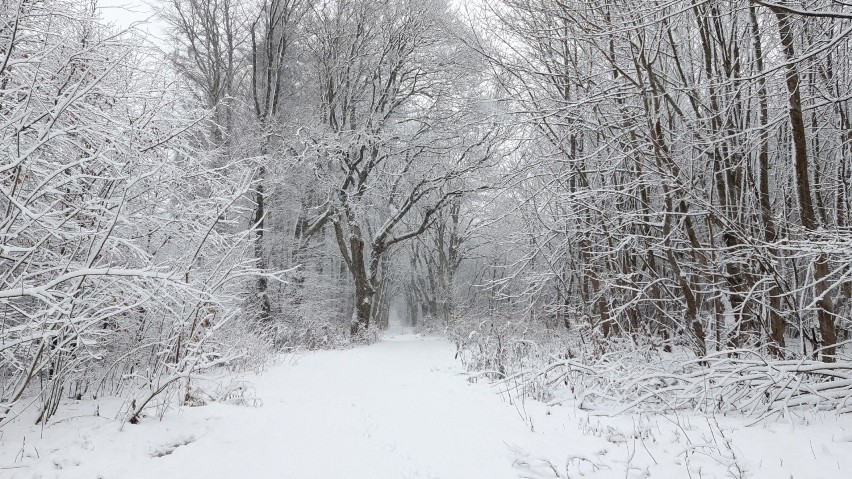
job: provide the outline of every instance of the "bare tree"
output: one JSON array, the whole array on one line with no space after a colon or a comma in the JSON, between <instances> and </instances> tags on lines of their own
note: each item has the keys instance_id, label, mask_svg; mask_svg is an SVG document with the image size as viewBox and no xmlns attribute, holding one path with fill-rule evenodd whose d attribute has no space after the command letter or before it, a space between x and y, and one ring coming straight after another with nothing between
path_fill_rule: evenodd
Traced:
<instances>
[{"instance_id":1,"label":"bare tree","mask_svg":"<svg viewBox=\"0 0 852 479\"><path fill-rule=\"evenodd\" d=\"M34 401L40 408L39 422L53 416L63 398L99 394L102 388L122 389L131 383L134 394L148 386L155 395L163 392L158 383L172 384L198 371L242 355L230 342L214 344L212 331L240 330L229 322L241 312L233 296L246 276L256 273L244 257L249 231L230 233L215 231L216 226L240 210L236 203L248 188L248 180L218 175L195 144L196 130L204 121L203 112L183 103L187 91L168 71L157 67L129 33L115 34L98 23L92 10L71 2L21 3L4 32L5 65L0 74L2 157L0 166L0 309L2 313L0 341L0 426Z\"/></svg>"},{"instance_id":2,"label":"bare tree","mask_svg":"<svg viewBox=\"0 0 852 479\"><path fill-rule=\"evenodd\" d=\"M471 123L453 102L459 101L452 91L461 72L450 56L462 46L453 40L441 18L449 13L443 2L353 2L342 0L323 4L314 11L311 21L311 49L315 63L321 127L315 130L310 141L316 163L328 182L329 194L326 210L312 223L332 222L337 243L354 285L354 303L351 331L354 335L368 329L374 312L374 300L381 283L381 266L384 255L397 244L423 234L433 224L438 212L474 187L459 180L480 170L494 159L495 132L473 126L464 134L448 132L450 122ZM381 216L368 213L367 207L377 208Z\"/></svg>"},{"instance_id":3,"label":"bare tree","mask_svg":"<svg viewBox=\"0 0 852 479\"><path fill-rule=\"evenodd\" d=\"M515 236L516 271L498 283L503 292L517 298L518 307L575 304L604 336L647 329L668 343L680 336L700 356L715 351L755 348L779 355L816 354L830 362L836 353L838 306L848 307L845 257L835 239L844 237L848 211L848 175L843 154L849 88L840 86L848 74L838 61L849 42L848 8L823 1L801 8L786 2L756 2L745 6L722 2L626 3L616 8L608 2L562 2L495 0L471 11L474 23L483 26L473 47L491 62L507 104L512 104L531 138L522 148L530 153L517 183L519 218L527 224L527 234ZM811 342L795 352L788 346L791 335ZM826 171L844 172L840 181L826 181ZM787 152L792 150L792 168L786 168ZM543 277L554 286L542 287Z\"/></svg>"}]
</instances>

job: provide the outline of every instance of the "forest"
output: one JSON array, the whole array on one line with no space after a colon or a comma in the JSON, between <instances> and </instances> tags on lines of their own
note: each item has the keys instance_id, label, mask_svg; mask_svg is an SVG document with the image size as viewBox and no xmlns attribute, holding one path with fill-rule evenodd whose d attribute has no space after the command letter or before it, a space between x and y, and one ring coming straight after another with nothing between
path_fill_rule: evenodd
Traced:
<instances>
[{"instance_id":1,"label":"forest","mask_svg":"<svg viewBox=\"0 0 852 479\"><path fill-rule=\"evenodd\" d=\"M518 397L547 402L568 394L585 407L630 415L636 411L734 413L756 421L796 416L795 410L852 413L852 4L833 0L163 0L148 1L161 34L154 39L143 23L122 27L106 20L97 0L0 0L0 431L21 419L45 425L71 401L122 397L121 421L136 425L170 404L200 401L194 379L219 371L254 371L284 353L359 347L377 342L395 324L448 340L470 377L502 385Z\"/></svg>"}]
</instances>

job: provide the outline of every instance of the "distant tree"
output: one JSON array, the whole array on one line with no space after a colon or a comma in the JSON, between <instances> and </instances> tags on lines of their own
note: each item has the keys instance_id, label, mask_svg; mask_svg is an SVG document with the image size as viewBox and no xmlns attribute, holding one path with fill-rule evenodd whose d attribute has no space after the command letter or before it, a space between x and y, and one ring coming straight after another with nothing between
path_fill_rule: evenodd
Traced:
<instances>
[{"instance_id":1,"label":"distant tree","mask_svg":"<svg viewBox=\"0 0 852 479\"><path fill-rule=\"evenodd\" d=\"M369 328L374 312L374 298L380 293L382 260L394 246L428 231L442 210L461 196L484 185L463 182L495 161L498 129L474 122L466 108L475 103L473 95L462 96L459 80L465 77L462 45L453 38L448 4L439 2L337 0L317 6L310 17L310 46L315 77L319 126L309 129L308 149L329 191L326 208L314 224L330 222L355 290L351 331L354 335Z\"/></svg>"}]
</instances>

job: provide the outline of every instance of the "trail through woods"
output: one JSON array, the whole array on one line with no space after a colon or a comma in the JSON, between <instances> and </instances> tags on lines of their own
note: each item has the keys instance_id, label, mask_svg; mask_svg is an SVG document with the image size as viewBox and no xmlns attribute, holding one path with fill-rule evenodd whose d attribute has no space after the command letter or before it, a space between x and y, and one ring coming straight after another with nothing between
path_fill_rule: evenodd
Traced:
<instances>
[{"instance_id":1,"label":"trail through woods","mask_svg":"<svg viewBox=\"0 0 852 479\"><path fill-rule=\"evenodd\" d=\"M304 357L294 366L281 368L269 373L256 385L265 405L257 409L244 408L229 417L213 420L208 432L201 434L196 442L158 460L146 461L138 477L168 477L170 472L183 471L184 477L258 478L267 477L320 478L489 477L496 479L515 477L504 438L525 436L526 427L514 411L486 388L469 388L465 381L454 374L459 368L453 363L453 347L445 342L402 336L370 347L314 354Z\"/></svg>"},{"instance_id":2,"label":"trail through woods","mask_svg":"<svg viewBox=\"0 0 852 479\"><path fill-rule=\"evenodd\" d=\"M405 334L390 336L375 345L344 350L309 353L295 357L250 379L254 395L263 402L256 407L219 403L168 411L162 420L149 416L136 425L122 424L111 417L119 403L83 401L66 405L67 413L43 429L24 420L10 426L0 439L0 477L25 478L294 478L401 479L405 478L484 479L587 477L600 478L762 477L789 478L844 477L852 468L852 425L846 418L809 416L807 420L745 427L742 418L708 418L696 416L624 416L615 418L595 417L572 406L549 408L535 401L509 401L496 386L470 381L454 358L455 346L444 340Z\"/></svg>"},{"instance_id":3,"label":"trail through woods","mask_svg":"<svg viewBox=\"0 0 852 479\"><path fill-rule=\"evenodd\" d=\"M0 475L18 472L18 477L31 477L34 468L46 477L161 478L440 478L516 478L511 450L506 440L532 445L537 439L515 410L486 385L472 385L460 376L452 343L403 334L369 347L312 353L271 369L252 381L263 406L254 407L214 404L170 413L162 423L151 417L136 425L126 425L121 433L113 422L82 419L84 426L65 429L65 443L52 445L56 450L39 449L39 458L27 458L33 468L0 470ZM1 449L6 453L23 446L7 438ZM63 423L72 425L78 418Z\"/></svg>"}]
</instances>

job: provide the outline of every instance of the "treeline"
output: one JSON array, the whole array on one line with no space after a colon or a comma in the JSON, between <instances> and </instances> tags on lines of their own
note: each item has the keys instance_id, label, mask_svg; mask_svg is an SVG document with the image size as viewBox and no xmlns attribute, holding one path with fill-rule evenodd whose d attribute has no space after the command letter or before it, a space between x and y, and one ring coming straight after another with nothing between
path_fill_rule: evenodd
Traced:
<instances>
[{"instance_id":1,"label":"treeline","mask_svg":"<svg viewBox=\"0 0 852 479\"><path fill-rule=\"evenodd\" d=\"M603 338L626 334L654 338L668 349L674 344L686 344L699 356L718 351L748 351L779 357L801 357L835 361L849 335L851 281L850 188L852 69L852 8L837 2L699 1L601 1L493 0L472 14L481 28L474 47L489 59L501 97L525 128L516 158L515 184L488 214L504 220L499 226L471 230L473 235L486 234L469 242L474 255L490 255L491 272L480 273L480 283L495 291L478 299L479 309L510 311L556 327L589 326ZM468 262L479 271L481 259Z\"/></svg>"}]
</instances>

